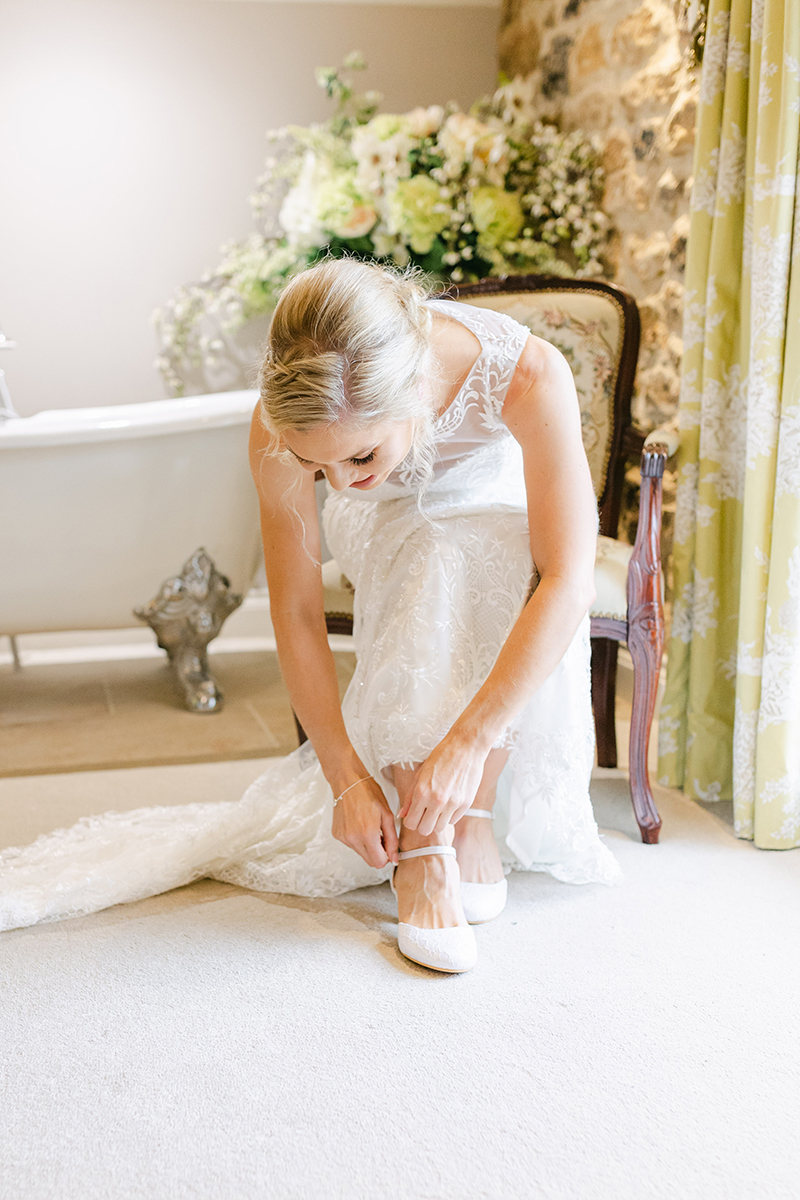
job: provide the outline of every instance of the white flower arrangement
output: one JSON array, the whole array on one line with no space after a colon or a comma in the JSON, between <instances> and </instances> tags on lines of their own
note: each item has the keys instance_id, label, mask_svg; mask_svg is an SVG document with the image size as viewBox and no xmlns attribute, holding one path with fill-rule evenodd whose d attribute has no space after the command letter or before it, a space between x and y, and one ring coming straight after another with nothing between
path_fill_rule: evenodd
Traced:
<instances>
[{"instance_id":1,"label":"white flower arrangement","mask_svg":"<svg viewBox=\"0 0 800 1200\"><path fill-rule=\"evenodd\" d=\"M379 94L355 95L347 72L364 68L362 57L353 53L341 69L318 69L317 79L337 108L325 125L286 128L267 134L275 149L251 199L260 230L245 241L224 247L222 263L199 283L180 288L174 298L154 314L162 349L157 363L172 394L183 394L182 370L213 364L222 344L218 329L229 334L251 319L271 311L287 279L321 257L351 255L401 266L413 263L437 281L470 282L484 277L533 272L586 276L601 274L609 232L608 220L600 207L604 183L598 144L580 132L565 133L534 118L531 88L521 80L507 83L467 114L450 105L415 109L405 114L378 113Z\"/></svg>"}]
</instances>

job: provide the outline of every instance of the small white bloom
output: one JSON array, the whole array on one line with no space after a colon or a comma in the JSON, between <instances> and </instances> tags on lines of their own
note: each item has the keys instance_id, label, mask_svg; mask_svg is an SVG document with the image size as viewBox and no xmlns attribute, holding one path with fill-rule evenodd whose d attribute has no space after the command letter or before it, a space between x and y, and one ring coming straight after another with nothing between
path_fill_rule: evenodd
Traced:
<instances>
[{"instance_id":1,"label":"small white bloom","mask_svg":"<svg viewBox=\"0 0 800 1200\"><path fill-rule=\"evenodd\" d=\"M303 157L302 167L297 182L287 193L280 210L278 220L291 245L320 246L324 245L326 240L325 233L316 216L316 193L319 183L330 173L311 150L307 150Z\"/></svg>"},{"instance_id":2,"label":"small white bloom","mask_svg":"<svg viewBox=\"0 0 800 1200\"><path fill-rule=\"evenodd\" d=\"M422 138L431 136L438 131L444 118L444 110L441 106L435 105L427 108L417 107L406 114L409 131L414 137Z\"/></svg>"}]
</instances>

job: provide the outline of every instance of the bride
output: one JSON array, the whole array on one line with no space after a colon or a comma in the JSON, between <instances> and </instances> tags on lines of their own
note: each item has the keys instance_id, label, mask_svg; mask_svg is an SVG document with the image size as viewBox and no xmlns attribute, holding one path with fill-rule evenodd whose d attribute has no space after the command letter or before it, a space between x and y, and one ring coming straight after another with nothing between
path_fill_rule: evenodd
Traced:
<instances>
[{"instance_id":1,"label":"bride","mask_svg":"<svg viewBox=\"0 0 800 1200\"><path fill-rule=\"evenodd\" d=\"M427 296L414 278L352 259L315 265L293 279L278 302L260 375L261 396L252 421L250 458L260 503L271 612L282 670L292 704L311 741L284 759L275 759L238 802L182 805L103 814L0 855L0 929L57 919L166 890L205 876L266 890L328 896L390 878L398 900L398 948L409 958L439 971L458 972L472 967L478 954L471 925L498 916L506 901L506 869L542 869L567 882L615 882L619 867L598 836L587 791L593 755L588 636L597 518L572 374L560 353L504 314ZM329 483L323 518L326 541L353 588L357 666L342 704L326 635L314 479L320 469Z\"/></svg>"}]
</instances>

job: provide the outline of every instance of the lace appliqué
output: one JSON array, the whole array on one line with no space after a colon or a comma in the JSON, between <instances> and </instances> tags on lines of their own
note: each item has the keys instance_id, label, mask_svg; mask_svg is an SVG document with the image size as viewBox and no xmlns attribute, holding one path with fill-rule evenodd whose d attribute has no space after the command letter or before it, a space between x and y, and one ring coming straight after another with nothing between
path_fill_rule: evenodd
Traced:
<instances>
[{"instance_id":1,"label":"lace appliqu\u00e9","mask_svg":"<svg viewBox=\"0 0 800 1200\"><path fill-rule=\"evenodd\" d=\"M448 301L428 301L434 310L460 321L475 334L481 344L481 351L457 397L436 422L437 440L452 438L463 422L468 409L474 406L481 414L483 427L489 434L504 428L501 415L508 390L521 354L530 335L529 330L512 318L498 313Z\"/></svg>"}]
</instances>

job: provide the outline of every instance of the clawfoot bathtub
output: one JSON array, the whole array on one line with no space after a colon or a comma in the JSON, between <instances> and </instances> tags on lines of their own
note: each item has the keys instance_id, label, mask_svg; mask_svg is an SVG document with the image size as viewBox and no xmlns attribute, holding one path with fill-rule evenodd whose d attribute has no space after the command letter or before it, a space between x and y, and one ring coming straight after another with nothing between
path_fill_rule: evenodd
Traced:
<instances>
[{"instance_id":1,"label":"clawfoot bathtub","mask_svg":"<svg viewBox=\"0 0 800 1200\"><path fill-rule=\"evenodd\" d=\"M10 417L0 423L0 634L130 628L135 609L146 604L201 546L238 594L250 587L259 561L258 507L247 463L248 426L258 393L249 390L130 405L41 412L30 418ZM225 616L236 605L224 599ZM211 712L215 706L189 705ZM219 601L220 589L216 583L212 593Z\"/></svg>"}]
</instances>

